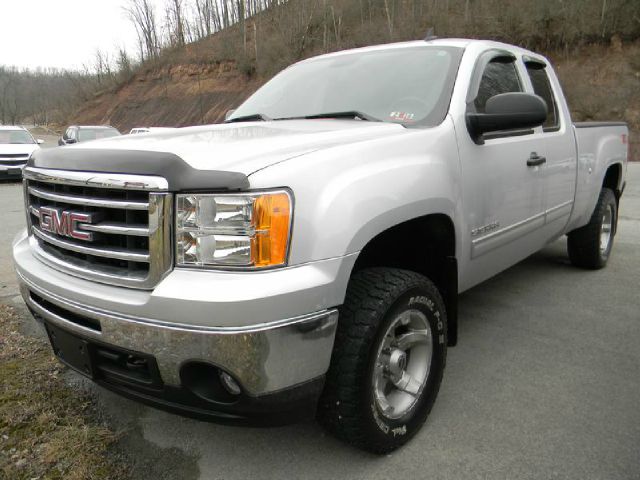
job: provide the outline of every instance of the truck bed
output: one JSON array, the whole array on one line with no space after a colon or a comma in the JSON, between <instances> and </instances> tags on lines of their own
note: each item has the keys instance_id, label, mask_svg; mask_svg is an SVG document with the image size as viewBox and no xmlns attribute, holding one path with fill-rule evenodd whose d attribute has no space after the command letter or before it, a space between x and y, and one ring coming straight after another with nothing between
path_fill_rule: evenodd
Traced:
<instances>
[{"instance_id":1,"label":"truck bed","mask_svg":"<svg viewBox=\"0 0 640 480\"><path fill-rule=\"evenodd\" d=\"M574 209L574 215L570 220L569 230L585 225L594 209L605 173L609 166L616 163L621 163L626 171L628 144L628 128L625 122L580 122L574 123L578 157L577 185Z\"/></svg>"},{"instance_id":2,"label":"truck bed","mask_svg":"<svg viewBox=\"0 0 640 480\"><path fill-rule=\"evenodd\" d=\"M627 127L627 124L625 122L607 121L588 121L584 122L574 122L574 126L579 129L586 128L609 127Z\"/></svg>"}]
</instances>

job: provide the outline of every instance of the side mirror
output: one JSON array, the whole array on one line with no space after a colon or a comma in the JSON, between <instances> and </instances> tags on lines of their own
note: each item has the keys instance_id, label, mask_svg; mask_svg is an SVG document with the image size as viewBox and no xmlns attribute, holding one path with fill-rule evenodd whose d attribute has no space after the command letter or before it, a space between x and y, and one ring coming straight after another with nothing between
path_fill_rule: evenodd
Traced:
<instances>
[{"instance_id":1,"label":"side mirror","mask_svg":"<svg viewBox=\"0 0 640 480\"><path fill-rule=\"evenodd\" d=\"M36 142L39 146L40 145L44 143L44 140L42 139L38 139L37 138Z\"/></svg>"},{"instance_id":2,"label":"side mirror","mask_svg":"<svg viewBox=\"0 0 640 480\"><path fill-rule=\"evenodd\" d=\"M532 94L519 92L513 92L495 95L487 100L484 113L467 113L466 120L468 129L474 141L479 144L483 144L482 135L488 132L523 129L531 128L542 125L546 119L548 111L546 103L541 97Z\"/></svg>"},{"instance_id":3,"label":"side mirror","mask_svg":"<svg viewBox=\"0 0 640 480\"><path fill-rule=\"evenodd\" d=\"M227 121L235 111L237 109L231 109L226 112L224 120Z\"/></svg>"}]
</instances>

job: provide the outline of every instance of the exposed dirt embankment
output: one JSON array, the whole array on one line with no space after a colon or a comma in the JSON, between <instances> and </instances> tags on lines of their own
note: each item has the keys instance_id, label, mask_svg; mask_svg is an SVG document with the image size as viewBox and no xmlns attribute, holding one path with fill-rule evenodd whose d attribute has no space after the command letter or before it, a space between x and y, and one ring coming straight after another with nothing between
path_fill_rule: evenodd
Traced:
<instances>
[{"instance_id":1,"label":"exposed dirt embankment","mask_svg":"<svg viewBox=\"0 0 640 480\"><path fill-rule=\"evenodd\" d=\"M220 122L228 110L237 106L263 83L262 79L251 79L239 72L233 62L226 62L212 65L190 64L168 66L136 74L131 81L114 92L100 94L94 99L86 103L73 119L79 124L110 124L120 129L123 133L136 126L184 126Z\"/></svg>"},{"instance_id":2,"label":"exposed dirt embankment","mask_svg":"<svg viewBox=\"0 0 640 480\"><path fill-rule=\"evenodd\" d=\"M628 123L630 131L630 159L640 162L640 43L624 44L614 37L610 46L595 45L583 48L573 54L561 54L553 53L549 55L555 66L569 104L574 121L622 120Z\"/></svg>"},{"instance_id":3,"label":"exposed dirt embankment","mask_svg":"<svg viewBox=\"0 0 640 480\"><path fill-rule=\"evenodd\" d=\"M85 104L72 121L82 124L112 124L124 132L135 126L181 126L214 123L222 120L227 110L237 106L267 79L250 77L239 71L234 62L229 61L213 64L191 63L177 64L141 71L115 92L103 93ZM610 46L586 46L571 52L546 52L553 61L567 96L574 120L623 120L628 122L631 130L632 159L640 161L640 43L624 45L615 39Z\"/></svg>"}]
</instances>

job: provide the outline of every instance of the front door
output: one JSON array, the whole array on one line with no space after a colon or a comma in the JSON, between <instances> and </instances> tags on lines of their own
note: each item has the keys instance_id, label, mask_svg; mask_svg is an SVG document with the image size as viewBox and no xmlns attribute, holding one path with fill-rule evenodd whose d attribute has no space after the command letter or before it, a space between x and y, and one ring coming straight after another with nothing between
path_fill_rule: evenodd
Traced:
<instances>
[{"instance_id":1,"label":"front door","mask_svg":"<svg viewBox=\"0 0 640 480\"><path fill-rule=\"evenodd\" d=\"M485 134L482 144L474 143L465 129L457 132L462 173L462 186L466 233L466 251L460 253L467 256L461 290L471 287L526 257L543 246L545 242L543 231L545 205L543 192L544 188L539 162L546 154L541 128ZM477 86L477 94L472 95L467 108L482 113L487 100L491 97L501 93L525 91L523 77L526 73L513 55L496 53L486 64L480 63L474 75L479 75L479 81L470 83Z\"/></svg>"}]
</instances>

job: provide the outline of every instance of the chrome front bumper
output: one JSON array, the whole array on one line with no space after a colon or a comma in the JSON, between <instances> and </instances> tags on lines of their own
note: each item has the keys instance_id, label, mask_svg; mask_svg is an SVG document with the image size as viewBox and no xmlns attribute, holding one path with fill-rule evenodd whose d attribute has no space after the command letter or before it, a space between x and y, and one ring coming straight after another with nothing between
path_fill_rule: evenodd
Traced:
<instances>
[{"instance_id":1,"label":"chrome front bumper","mask_svg":"<svg viewBox=\"0 0 640 480\"><path fill-rule=\"evenodd\" d=\"M125 288L93 282L64 273L42 262L31 248L30 239L23 230L13 241L13 257L24 300L32 311L52 324L82 338L155 357L163 385L181 386L181 369L186 362L205 362L228 372L239 382L244 392L253 397L265 396L323 377L329 367L337 324L337 311L334 307L342 304L347 281L356 255L334 258L256 274L244 274L232 272L206 272L174 268L153 291Z\"/></svg>"},{"instance_id":2,"label":"chrome front bumper","mask_svg":"<svg viewBox=\"0 0 640 480\"><path fill-rule=\"evenodd\" d=\"M337 324L338 313L336 309L325 310L289 319L246 327L186 327L182 325L159 324L153 320L129 317L84 306L46 291L19 275L23 300L33 312L55 325L84 338L151 355L156 359L162 380L165 384L177 386L181 385L180 368L187 361L202 361L221 367L232 375L249 395L260 395L291 387L325 375L330 358ZM100 322L100 330L81 325L76 318L85 318Z\"/></svg>"}]
</instances>

